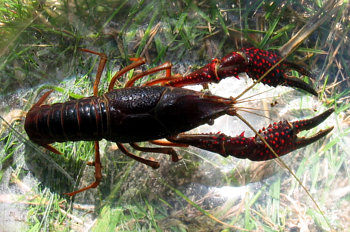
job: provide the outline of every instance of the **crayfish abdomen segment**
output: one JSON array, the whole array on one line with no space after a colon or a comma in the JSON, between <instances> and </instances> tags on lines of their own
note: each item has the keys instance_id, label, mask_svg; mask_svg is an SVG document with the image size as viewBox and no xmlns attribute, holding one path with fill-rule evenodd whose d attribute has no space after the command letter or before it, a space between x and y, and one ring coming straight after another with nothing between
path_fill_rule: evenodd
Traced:
<instances>
[{"instance_id":1,"label":"crayfish abdomen segment","mask_svg":"<svg viewBox=\"0 0 350 232\"><path fill-rule=\"evenodd\" d=\"M106 127L106 123L107 117L105 109L105 102L97 97L88 97L82 99L69 101L64 103L58 103L51 105L34 106L27 114L25 122L25 129L30 139L35 143L43 145L55 142L76 141L84 140L87 141L102 140L103 132Z\"/></svg>"}]
</instances>

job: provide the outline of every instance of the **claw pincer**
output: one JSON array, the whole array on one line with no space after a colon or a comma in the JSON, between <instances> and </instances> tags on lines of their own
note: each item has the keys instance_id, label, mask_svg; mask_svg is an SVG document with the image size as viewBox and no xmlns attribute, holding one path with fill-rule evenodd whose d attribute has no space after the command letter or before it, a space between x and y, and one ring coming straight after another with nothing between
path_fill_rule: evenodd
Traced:
<instances>
[{"instance_id":1,"label":"claw pincer","mask_svg":"<svg viewBox=\"0 0 350 232\"><path fill-rule=\"evenodd\" d=\"M236 52L233 52L223 57L221 60L217 59L213 59L212 62L201 68L181 78L176 78L164 84L176 87L181 87L192 84L217 83L221 80L227 77L234 76L237 78L240 73L246 72L249 77L255 80L257 80L273 66L283 58L274 52L259 49L254 47L244 48ZM300 74L311 77L313 76L311 73L302 67L294 63L287 61L283 61L263 78L261 82L270 86L276 87L278 85L283 85L291 87L299 88L316 96L317 96L317 92L308 84L302 80L292 76L287 76L287 71L292 70L298 71Z\"/></svg>"},{"instance_id":2,"label":"claw pincer","mask_svg":"<svg viewBox=\"0 0 350 232\"><path fill-rule=\"evenodd\" d=\"M246 158L255 161L263 161L277 158L257 135L253 137L244 137L244 131L242 134L236 137L231 137L222 133L216 134L181 134L167 139L173 142L191 145L203 149L218 153L225 157L229 156L233 156L237 158ZM291 122L285 121L277 123L271 124L266 128L264 128L258 132L274 150L280 157L290 152L310 144L327 135L334 127L331 127L320 131L311 137L303 138L296 137L299 132L313 128L324 121L328 116L334 112L332 108L315 117L310 119Z\"/></svg>"}]
</instances>

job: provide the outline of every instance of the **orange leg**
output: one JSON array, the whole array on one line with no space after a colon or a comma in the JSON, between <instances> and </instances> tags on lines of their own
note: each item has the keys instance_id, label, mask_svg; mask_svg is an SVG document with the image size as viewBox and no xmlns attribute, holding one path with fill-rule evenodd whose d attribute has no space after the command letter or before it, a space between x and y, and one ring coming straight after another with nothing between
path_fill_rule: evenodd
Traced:
<instances>
[{"instance_id":1,"label":"orange leg","mask_svg":"<svg viewBox=\"0 0 350 232\"><path fill-rule=\"evenodd\" d=\"M132 69L141 65L145 63L146 61L146 59L142 58L134 58L131 60L135 61L133 63L125 67L115 74L112 79L109 85L108 90L109 91L113 90L113 88L117 79L124 74Z\"/></svg>"},{"instance_id":2,"label":"orange leg","mask_svg":"<svg viewBox=\"0 0 350 232\"><path fill-rule=\"evenodd\" d=\"M60 152L55 148L51 145L49 144L42 144L44 145L40 145L42 146L48 150L56 154L61 155L63 154Z\"/></svg>"},{"instance_id":3,"label":"orange leg","mask_svg":"<svg viewBox=\"0 0 350 232\"><path fill-rule=\"evenodd\" d=\"M98 68L96 75L96 77L93 88L93 92L94 96L98 96L98 85L99 85L103 70L107 61L107 56L103 53L99 53L88 49L80 48L79 50L81 51L91 53L100 56L100 60Z\"/></svg>"},{"instance_id":4,"label":"orange leg","mask_svg":"<svg viewBox=\"0 0 350 232\"><path fill-rule=\"evenodd\" d=\"M153 167L151 168L155 169L159 168L159 163L155 161L142 158L131 153L121 144L119 143L117 143L117 145L120 151L121 151L126 155L131 158L148 166Z\"/></svg>"},{"instance_id":5,"label":"orange leg","mask_svg":"<svg viewBox=\"0 0 350 232\"><path fill-rule=\"evenodd\" d=\"M37 107L41 105L53 91L54 90L50 90L45 93L44 94L38 101L39 102L37 102L31 107L34 108L32 107Z\"/></svg>"},{"instance_id":6,"label":"orange leg","mask_svg":"<svg viewBox=\"0 0 350 232\"><path fill-rule=\"evenodd\" d=\"M170 155L172 157L172 161L174 162L178 162L181 158L173 148L159 147L154 147L156 148L150 147L141 147L139 146L135 143L130 143L130 144L135 150L144 151L142 152L147 152L160 153Z\"/></svg>"},{"instance_id":7,"label":"orange leg","mask_svg":"<svg viewBox=\"0 0 350 232\"><path fill-rule=\"evenodd\" d=\"M160 71L165 70L166 70L166 77L170 77L171 75L171 69L172 65L170 62L166 62L161 65L155 67L147 70L137 75L136 75L126 83L125 87L130 87L134 85L135 81L143 77Z\"/></svg>"},{"instance_id":8,"label":"orange leg","mask_svg":"<svg viewBox=\"0 0 350 232\"><path fill-rule=\"evenodd\" d=\"M95 142L95 162L93 162L93 163L95 167L95 182L94 182L88 186L73 192L69 193L64 193L64 194L69 196L73 196L78 193L85 191L92 188L96 188L99 185L102 178L101 167L100 155L99 150L99 143L97 142Z\"/></svg>"},{"instance_id":9,"label":"orange leg","mask_svg":"<svg viewBox=\"0 0 350 232\"><path fill-rule=\"evenodd\" d=\"M176 143L165 140L153 140L149 141L149 142L156 145L165 146L180 147L189 147L189 145L185 144Z\"/></svg>"},{"instance_id":10,"label":"orange leg","mask_svg":"<svg viewBox=\"0 0 350 232\"><path fill-rule=\"evenodd\" d=\"M177 78L181 78L183 76L179 74L174 74L176 75L165 76L167 77L160 78L153 80L150 81L145 83L144 86L150 86L158 84L165 85L165 83L166 83L173 80Z\"/></svg>"},{"instance_id":11,"label":"orange leg","mask_svg":"<svg viewBox=\"0 0 350 232\"><path fill-rule=\"evenodd\" d=\"M136 75L126 83L125 87L130 87L134 85L135 81L145 76L164 70L166 70L166 78L168 78L172 79L171 76L171 70L172 64L169 62L165 62L165 63L156 67L147 70L137 75ZM112 79L109 85L108 90L110 92L113 88L117 79L127 72L141 65L146 63L146 60L143 58L131 58L130 60L134 61L133 63L125 67L115 74Z\"/></svg>"}]
</instances>

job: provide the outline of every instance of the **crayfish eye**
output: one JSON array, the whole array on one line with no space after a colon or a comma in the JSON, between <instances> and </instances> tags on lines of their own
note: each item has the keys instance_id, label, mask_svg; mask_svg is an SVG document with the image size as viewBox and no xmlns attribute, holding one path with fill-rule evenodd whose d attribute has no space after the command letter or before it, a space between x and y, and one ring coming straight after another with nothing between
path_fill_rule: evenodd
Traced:
<instances>
[{"instance_id":1,"label":"crayfish eye","mask_svg":"<svg viewBox=\"0 0 350 232\"><path fill-rule=\"evenodd\" d=\"M214 124L214 120L212 119L211 119L206 123L211 126Z\"/></svg>"}]
</instances>

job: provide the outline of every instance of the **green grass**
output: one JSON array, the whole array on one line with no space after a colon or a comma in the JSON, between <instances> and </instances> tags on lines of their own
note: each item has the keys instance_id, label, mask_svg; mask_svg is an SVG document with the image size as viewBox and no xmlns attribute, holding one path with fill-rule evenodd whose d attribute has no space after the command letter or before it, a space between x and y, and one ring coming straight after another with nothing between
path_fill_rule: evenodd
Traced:
<instances>
[{"instance_id":1,"label":"green grass","mask_svg":"<svg viewBox=\"0 0 350 232\"><path fill-rule=\"evenodd\" d=\"M36 2L23 3L16 0L0 4L0 103L1 128L0 133L0 175L2 188L0 205L4 209L11 203L24 210L15 213L27 231L49 230L54 231L84 230L103 231L195 231L230 230L230 225L239 229L273 231L294 230L305 224L312 231L329 230L327 223L305 192L290 174L273 162L256 163L232 158L227 159L192 148L179 150L184 159L177 163L170 162L168 157L152 154L161 164L160 170L153 170L127 158L105 141L100 143L103 167L103 181L97 189L87 191L70 200L61 194L85 186L94 180L93 169L84 164L93 159L93 142L76 142L58 143L53 145L65 155L59 156L46 151L28 141L23 126L24 120L13 120L15 109L29 110L46 89L55 89L48 99L49 103L60 102L92 95L92 86L97 68L98 57L76 50L80 47L106 53L109 58L99 88L101 94L105 92L114 73L131 62L128 58L142 56L147 58L149 63L141 68L146 69L170 60L174 65L174 73L186 73L243 46L253 45L260 48L277 50L299 31L325 3L321 1L296 2L291 0L285 5L268 1L257 1L251 4L242 3L232 8L232 2L217 3L213 1L194 2L190 1L175 2L170 4L166 1L106 1L80 0L71 2L46 2L43 6ZM349 183L349 153L347 149L349 141L349 87L346 81L350 71L347 64L349 60L349 44L345 41L350 25L346 16L350 10L344 2L334 13L335 17L329 19L313 32L288 58L301 64L317 74L313 81L321 92L317 103L310 103L312 99L295 90L288 90L296 94L281 93L276 107L269 107L273 121L283 105L287 105L296 97L299 105L288 111L290 120L313 116L319 113L307 108L313 104L315 108L335 107L336 111L324 124L336 126L330 137L285 156L284 160L302 181L323 210L334 230L345 230L350 227L348 218L350 205L349 192L345 192ZM212 192L210 187L234 187L243 194L232 193L231 198L220 197ZM117 81L116 89L124 86L127 76ZM317 129L301 135L306 136L316 133ZM253 90L262 92L260 85ZM3 219L0 226L8 226ZM5 122L11 123L11 127L5 127ZM221 168L230 166L229 172ZM7 218L5 210L1 217Z\"/></svg>"}]
</instances>

